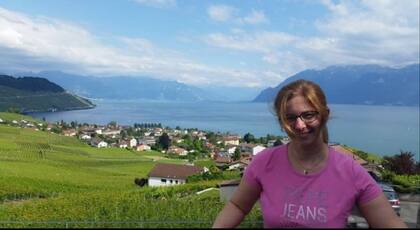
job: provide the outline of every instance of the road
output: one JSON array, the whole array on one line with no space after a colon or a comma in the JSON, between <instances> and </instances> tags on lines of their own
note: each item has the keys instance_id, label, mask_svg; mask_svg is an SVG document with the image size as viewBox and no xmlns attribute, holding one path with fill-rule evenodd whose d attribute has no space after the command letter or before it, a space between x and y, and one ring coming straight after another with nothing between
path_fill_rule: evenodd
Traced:
<instances>
[{"instance_id":1,"label":"road","mask_svg":"<svg viewBox=\"0 0 420 230\"><path fill-rule=\"evenodd\" d=\"M420 228L420 216L419 212L420 207L420 203L418 202L401 201L401 217L404 222L410 227L415 228Z\"/></svg>"},{"instance_id":2,"label":"road","mask_svg":"<svg viewBox=\"0 0 420 230\"><path fill-rule=\"evenodd\" d=\"M400 203L401 209L400 213L401 215L401 219L411 228L420 228L420 202L401 201L401 205ZM359 228L368 228L368 226L365 219L357 215L353 215L349 218L355 223L354 227Z\"/></svg>"}]
</instances>

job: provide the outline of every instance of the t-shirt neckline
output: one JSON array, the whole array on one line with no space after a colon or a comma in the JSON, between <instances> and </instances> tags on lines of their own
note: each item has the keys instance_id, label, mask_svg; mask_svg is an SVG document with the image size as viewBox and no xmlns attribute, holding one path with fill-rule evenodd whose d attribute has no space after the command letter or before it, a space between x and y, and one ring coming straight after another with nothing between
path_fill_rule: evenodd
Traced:
<instances>
[{"instance_id":1,"label":"t-shirt neckline","mask_svg":"<svg viewBox=\"0 0 420 230\"><path fill-rule=\"evenodd\" d=\"M295 175L306 178L316 177L323 173L323 172L327 170L327 169L331 164L332 158L333 156L332 152L333 152L331 147L329 145L328 147L328 151L327 162L321 170L315 173L304 174L303 172L300 172L295 169L289 159L288 152L288 148L289 144L288 142L285 146L286 150L285 151L285 156L287 164L288 169L292 171Z\"/></svg>"}]
</instances>

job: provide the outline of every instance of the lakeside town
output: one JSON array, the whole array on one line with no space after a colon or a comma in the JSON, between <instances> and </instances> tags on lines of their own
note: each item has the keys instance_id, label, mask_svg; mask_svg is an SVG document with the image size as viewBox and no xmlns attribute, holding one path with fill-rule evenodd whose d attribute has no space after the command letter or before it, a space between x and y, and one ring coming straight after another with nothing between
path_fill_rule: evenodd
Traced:
<instances>
[{"instance_id":1,"label":"lakeside town","mask_svg":"<svg viewBox=\"0 0 420 230\"><path fill-rule=\"evenodd\" d=\"M241 136L237 134L207 131L199 130L195 128L164 127L159 123L136 123L132 126L126 125L119 125L116 121L112 121L105 125L81 123L74 121L68 123L63 121L51 123L45 121L36 123L24 120L16 120L8 121L0 119L0 123L54 133L70 137L75 137L95 148L123 148L132 151L140 152L153 150L165 154L165 157L183 159L189 162L190 166L195 160L204 159L211 159L220 170L238 170L242 172L250 162L254 156L266 148L268 148L288 143L290 139L286 136L276 136L267 134L265 137L256 137L250 133ZM330 146L341 152L351 155L355 160L369 171L379 175L378 171L382 165L362 159L358 154L339 144L330 142Z\"/></svg>"}]
</instances>

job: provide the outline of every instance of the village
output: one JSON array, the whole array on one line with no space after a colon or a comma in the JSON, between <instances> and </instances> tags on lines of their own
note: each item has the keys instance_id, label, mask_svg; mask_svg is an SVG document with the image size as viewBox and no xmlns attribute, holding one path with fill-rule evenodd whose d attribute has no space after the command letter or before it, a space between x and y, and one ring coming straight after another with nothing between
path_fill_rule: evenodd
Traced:
<instances>
[{"instance_id":1,"label":"village","mask_svg":"<svg viewBox=\"0 0 420 230\"><path fill-rule=\"evenodd\" d=\"M208 171L208 169L195 166L193 162L200 159L210 159L218 169L222 171L237 170L242 174L255 155L267 148L288 143L288 137L268 135L264 137L256 138L249 132L243 136L236 134L206 131L195 129L188 129L164 127L159 123L136 123L132 126L120 125L113 121L105 125L89 124L85 123L81 124L74 121L67 123L63 121L54 123L42 122L37 123L24 120L17 120L7 121L0 118L0 124L4 124L54 133L65 136L77 138L94 148L122 148L141 153L152 150L160 152L169 158L182 159L186 161L186 165L178 165L158 163L150 172L147 179L140 182L142 186L146 183L150 186L156 186L173 185L186 183L187 177ZM330 143L330 146L341 152L351 155L353 159L363 166L374 175L380 166L364 160L351 151L336 143ZM229 181L222 186L230 186Z\"/></svg>"}]
</instances>

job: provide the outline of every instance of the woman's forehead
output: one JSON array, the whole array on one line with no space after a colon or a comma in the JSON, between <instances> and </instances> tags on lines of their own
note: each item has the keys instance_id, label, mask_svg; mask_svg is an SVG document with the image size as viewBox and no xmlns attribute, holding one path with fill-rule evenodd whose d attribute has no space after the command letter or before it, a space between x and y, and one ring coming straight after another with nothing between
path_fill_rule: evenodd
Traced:
<instances>
[{"instance_id":1,"label":"woman's forehead","mask_svg":"<svg viewBox=\"0 0 420 230\"><path fill-rule=\"evenodd\" d=\"M307 111L312 111L316 109L309 103L309 102L306 98L300 95L296 95L298 96L295 96L288 101L286 105L286 113L299 113Z\"/></svg>"}]
</instances>

